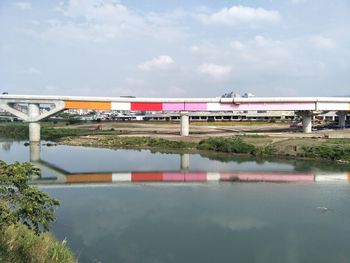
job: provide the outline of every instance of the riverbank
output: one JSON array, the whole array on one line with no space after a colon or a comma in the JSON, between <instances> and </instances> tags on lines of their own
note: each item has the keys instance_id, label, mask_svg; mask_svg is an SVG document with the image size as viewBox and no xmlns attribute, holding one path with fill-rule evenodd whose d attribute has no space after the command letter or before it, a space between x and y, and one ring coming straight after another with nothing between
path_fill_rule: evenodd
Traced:
<instances>
[{"instance_id":1,"label":"riverbank","mask_svg":"<svg viewBox=\"0 0 350 263\"><path fill-rule=\"evenodd\" d=\"M249 136L217 137L212 137L200 140L197 138L185 138L181 137L168 139L156 137L139 137L106 135L89 135L87 136L69 137L61 138L56 141L58 144L93 147L114 148L153 149L170 149L200 151L204 150L206 151L221 152L229 154L244 154L263 157L276 157L333 161L341 163L350 163L350 140L346 139L312 138L300 138L288 139L265 136Z\"/></svg>"},{"instance_id":2,"label":"riverbank","mask_svg":"<svg viewBox=\"0 0 350 263\"><path fill-rule=\"evenodd\" d=\"M42 140L54 141L60 144L112 148L124 148L174 150L187 150L198 151L202 150L235 154L247 154L255 156L266 156L299 159L325 160L341 163L350 163L350 145L349 130L319 131L312 134L303 134L292 129L288 131L288 126L283 123L260 123L254 126L250 123L221 123L214 127L212 122L206 126L202 123L191 123L191 134L187 137L179 137L177 129L179 125L175 123L153 122L124 122L90 123L75 124L42 122ZM26 140L28 136L28 126L24 123L0 124L0 137L11 139Z\"/></svg>"},{"instance_id":3,"label":"riverbank","mask_svg":"<svg viewBox=\"0 0 350 263\"><path fill-rule=\"evenodd\" d=\"M25 263L35 262L40 263L48 262L53 263L72 263L77 262L74 258L70 250L65 241L61 242L56 240L51 234L45 233L38 236L34 234L34 232L21 225L11 225L2 232L0 236L0 262Z\"/></svg>"}]
</instances>

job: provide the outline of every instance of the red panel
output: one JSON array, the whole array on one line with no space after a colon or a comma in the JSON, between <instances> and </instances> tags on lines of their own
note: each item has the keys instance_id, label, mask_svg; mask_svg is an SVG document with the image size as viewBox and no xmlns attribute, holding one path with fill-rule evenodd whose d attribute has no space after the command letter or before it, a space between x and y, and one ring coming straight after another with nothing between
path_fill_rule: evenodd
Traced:
<instances>
[{"instance_id":1,"label":"red panel","mask_svg":"<svg viewBox=\"0 0 350 263\"><path fill-rule=\"evenodd\" d=\"M163 173L161 172L142 172L144 173L133 172L132 175L132 180L133 182L137 181L141 182L146 181L162 181L163 179Z\"/></svg>"},{"instance_id":2,"label":"red panel","mask_svg":"<svg viewBox=\"0 0 350 263\"><path fill-rule=\"evenodd\" d=\"M162 103L154 102L131 102L131 110L140 111L162 111Z\"/></svg>"}]
</instances>

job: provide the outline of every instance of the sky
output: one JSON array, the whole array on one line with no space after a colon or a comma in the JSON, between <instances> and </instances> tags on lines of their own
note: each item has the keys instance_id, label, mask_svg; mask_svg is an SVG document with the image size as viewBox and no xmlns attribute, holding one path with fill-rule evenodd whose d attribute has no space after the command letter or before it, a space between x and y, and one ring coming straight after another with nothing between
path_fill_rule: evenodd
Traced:
<instances>
[{"instance_id":1,"label":"sky","mask_svg":"<svg viewBox=\"0 0 350 263\"><path fill-rule=\"evenodd\" d=\"M0 0L0 91L13 94L52 95L157 97L216 97L228 92L251 93L257 96L339 96L350 95L350 0L344 0L205 0L183 0L175 1L153 0L141 0L116 1L112 0L18 1Z\"/></svg>"}]
</instances>

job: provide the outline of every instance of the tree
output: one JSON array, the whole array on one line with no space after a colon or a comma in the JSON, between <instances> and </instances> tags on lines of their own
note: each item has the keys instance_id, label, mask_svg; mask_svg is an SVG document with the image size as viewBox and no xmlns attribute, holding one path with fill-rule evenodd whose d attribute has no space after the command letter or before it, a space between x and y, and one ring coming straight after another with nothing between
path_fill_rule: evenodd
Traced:
<instances>
[{"instance_id":1,"label":"tree","mask_svg":"<svg viewBox=\"0 0 350 263\"><path fill-rule=\"evenodd\" d=\"M0 160L0 230L2 230L6 227L13 224L23 224L27 227L32 230L38 235L42 232L49 230L49 224L55 220L54 213L55 208L59 206L59 201L51 197L46 193L41 191L36 187L28 185L31 177L40 175L40 170L36 168L30 163L20 163L8 164Z\"/></svg>"}]
</instances>

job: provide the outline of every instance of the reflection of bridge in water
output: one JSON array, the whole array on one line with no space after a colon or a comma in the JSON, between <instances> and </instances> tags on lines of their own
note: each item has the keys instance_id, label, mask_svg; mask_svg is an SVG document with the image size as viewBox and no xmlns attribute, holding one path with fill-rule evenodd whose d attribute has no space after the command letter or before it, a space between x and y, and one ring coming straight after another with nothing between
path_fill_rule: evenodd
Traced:
<instances>
[{"instance_id":1,"label":"reflection of bridge in water","mask_svg":"<svg viewBox=\"0 0 350 263\"><path fill-rule=\"evenodd\" d=\"M119 171L84 173L71 173L63 169L40 158L40 144L30 144L30 161L43 172L47 172L52 176L33 179L32 183L37 185L84 184L104 184L128 182L209 182L222 181L263 182L332 182L337 181L342 182L346 182L350 181L350 173L342 172L344 173L317 174L314 172L298 172L292 171L288 172L272 171L240 171L218 172L196 171L190 171L190 154L180 154L180 163L178 171Z\"/></svg>"},{"instance_id":2,"label":"reflection of bridge in water","mask_svg":"<svg viewBox=\"0 0 350 263\"><path fill-rule=\"evenodd\" d=\"M40 144L30 144L30 159L32 163L42 171L46 171L52 175L51 177L41 177L33 180L32 184L45 185L74 184L98 184L130 182L212 182L227 181L231 182L235 181L244 182L337 182L350 182L350 173L343 172L341 173L331 173L299 172L292 171L288 172L270 171L234 171L218 172L196 171L190 171L190 154L180 154L180 166L178 171L114 171L87 173L71 173L63 169L40 158Z\"/></svg>"}]
</instances>

